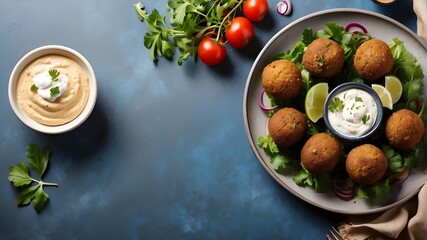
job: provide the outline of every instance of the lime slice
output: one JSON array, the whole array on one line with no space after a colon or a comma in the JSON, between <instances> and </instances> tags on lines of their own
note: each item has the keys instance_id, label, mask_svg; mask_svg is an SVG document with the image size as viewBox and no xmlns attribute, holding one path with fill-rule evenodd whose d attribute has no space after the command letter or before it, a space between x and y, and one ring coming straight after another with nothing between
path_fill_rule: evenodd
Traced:
<instances>
[{"instance_id":1,"label":"lime slice","mask_svg":"<svg viewBox=\"0 0 427 240\"><path fill-rule=\"evenodd\" d=\"M323 117L323 109L324 103L327 97L329 88L327 83L319 83L311 87L307 93L305 100L305 111L308 117L312 122L316 122L321 118Z\"/></svg>"},{"instance_id":2,"label":"lime slice","mask_svg":"<svg viewBox=\"0 0 427 240\"><path fill-rule=\"evenodd\" d=\"M393 101L390 93L384 86L377 84L373 84L371 85L373 89L376 93L377 93L381 100L383 107L385 107L391 110L393 109Z\"/></svg>"},{"instance_id":3,"label":"lime slice","mask_svg":"<svg viewBox=\"0 0 427 240\"><path fill-rule=\"evenodd\" d=\"M386 77L385 75L385 88L390 92L392 99L393 104L397 103L401 97L403 91L403 87L401 81L395 76L391 75L387 75Z\"/></svg>"}]
</instances>

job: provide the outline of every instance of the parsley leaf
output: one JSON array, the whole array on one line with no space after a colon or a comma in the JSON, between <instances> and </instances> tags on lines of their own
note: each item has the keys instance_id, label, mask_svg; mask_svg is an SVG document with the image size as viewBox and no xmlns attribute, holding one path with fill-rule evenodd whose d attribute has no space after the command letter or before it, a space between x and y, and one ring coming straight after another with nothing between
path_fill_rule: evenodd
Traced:
<instances>
[{"instance_id":1,"label":"parsley leaf","mask_svg":"<svg viewBox=\"0 0 427 240\"><path fill-rule=\"evenodd\" d=\"M329 104L328 108L331 112L340 111L344 108L344 103L340 98L336 97L334 97L332 101Z\"/></svg>"},{"instance_id":2,"label":"parsley leaf","mask_svg":"<svg viewBox=\"0 0 427 240\"><path fill-rule=\"evenodd\" d=\"M26 155L29 159L29 163L31 167L37 171L39 178L41 178L47 167L49 159L50 153L51 155L51 150L47 147L41 149L35 144L31 144L28 146L28 150L26 154Z\"/></svg>"},{"instance_id":3,"label":"parsley leaf","mask_svg":"<svg viewBox=\"0 0 427 240\"><path fill-rule=\"evenodd\" d=\"M305 44L301 41L297 41L291 50L287 50L285 53L281 53L281 52L275 54L274 59L285 59L291 61L295 63L298 63L302 61L302 56L303 58L305 47L306 49L306 44Z\"/></svg>"},{"instance_id":4,"label":"parsley leaf","mask_svg":"<svg viewBox=\"0 0 427 240\"><path fill-rule=\"evenodd\" d=\"M36 92L38 89L38 87L34 84L33 84L30 89L31 91Z\"/></svg>"},{"instance_id":5,"label":"parsley leaf","mask_svg":"<svg viewBox=\"0 0 427 240\"><path fill-rule=\"evenodd\" d=\"M50 96L52 97L60 93L59 87L57 85L56 87L50 88Z\"/></svg>"},{"instance_id":6,"label":"parsley leaf","mask_svg":"<svg viewBox=\"0 0 427 240\"><path fill-rule=\"evenodd\" d=\"M49 75L51 76L51 80L53 81L57 81L58 76L59 78L60 73L59 71L55 69L51 69L50 71L49 69Z\"/></svg>"},{"instance_id":7,"label":"parsley leaf","mask_svg":"<svg viewBox=\"0 0 427 240\"><path fill-rule=\"evenodd\" d=\"M363 198L378 199L383 197L389 194L392 190L391 185L390 187L390 182L389 178L386 179L381 181L373 185L366 187L359 186L358 190L357 191L357 195L359 198Z\"/></svg>"},{"instance_id":8,"label":"parsley leaf","mask_svg":"<svg viewBox=\"0 0 427 240\"><path fill-rule=\"evenodd\" d=\"M266 153L271 156L270 162L275 170L278 171L285 169L287 166L291 161L291 157L280 153L278 148L276 144L274 142L271 136L272 135L268 135L265 137L260 136L258 139L258 145L262 148L263 148Z\"/></svg>"},{"instance_id":9,"label":"parsley leaf","mask_svg":"<svg viewBox=\"0 0 427 240\"><path fill-rule=\"evenodd\" d=\"M33 200L33 205L37 212L41 212L44 208L47 201L49 197L47 193L43 189L44 186L53 186L58 187L58 184L54 183L48 183L41 180L46 169L48 165L49 158L51 154L51 150L47 147L41 149L35 144L29 144L26 155L29 159L29 164L33 170L37 172L38 176L38 180L31 177L28 165L26 163L20 162L16 165L11 165L9 168L9 174L8 179L15 187L19 188L18 200L17 201L18 206L23 206L27 205Z\"/></svg>"},{"instance_id":10,"label":"parsley leaf","mask_svg":"<svg viewBox=\"0 0 427 240\"><path fill-rule=\"evenodd\" d=\"M298 171L294 172L293 176L292 177L293 181L299 186L307 186L311 187L317 192L325 192L329 190L329 187L331 183L330 177L326 174L313 174L308 171L305 167L301 165L302 169Z\"/></svg>"},{"instance_id":11,"label":"parsley leaf","mask_svg":"<svg viewBox=\"0 0 427 240\"><path fill-rule=\"evenodd\" d=\"M29 173L28 165L24 163L21 162L16 165L11 165L9 169L9 175L8 179L14 183L12 184L16 187L21 187L29 184L33 181L32 180L30 177L28 171Z\"/></svg>"},{"instance_id":12,"label":"parsley leaf","mask_svg":"<svg viewBox=\"0 0 427 240\"><path fill-rule=\"evenodd\" d=\"M364 115L362 118L362 119L363 124L367 124L365 123L370 120L370 115Z\"/></svg>"},{"instance_id":13,"label":"parsley leaf","mask_svg":"<svg viewBox=\"0 0 427 240\"><path fill-rule=\"evenodd\" d=\"M388 168L391 173L399 172L406 168L410 169L417 166L417 159L420 153L419 152L420 147L419 147L409 150L401 151L403 150L397 150L393 149L390 145L385 144L382 146L382 150L387 158L388 162Z\"/></svg>"}]
</instances>

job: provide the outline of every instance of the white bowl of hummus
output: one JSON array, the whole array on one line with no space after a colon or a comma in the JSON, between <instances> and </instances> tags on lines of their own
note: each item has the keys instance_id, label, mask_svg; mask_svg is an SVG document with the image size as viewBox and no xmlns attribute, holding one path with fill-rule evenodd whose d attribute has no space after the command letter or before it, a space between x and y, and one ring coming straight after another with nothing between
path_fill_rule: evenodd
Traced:
<instances>
[{"instance_id":1,"label":"white bowl of hummus","mask_svg":"<svg viewBox=\"0 0 427 240\"><path fill-rule=\"evenodd\" d=\"M97 84L94 72L90 64L85 57L78 52L68 47L57 45L48 45L34 49L22 57L15 66L10 76L8 90L9 100L13 110L17 116L24 124L33 129L40 132L50 134L58 134L70 131L81 125L90 115L95 105L97 96Z\"/></svg>"}]
</instances>

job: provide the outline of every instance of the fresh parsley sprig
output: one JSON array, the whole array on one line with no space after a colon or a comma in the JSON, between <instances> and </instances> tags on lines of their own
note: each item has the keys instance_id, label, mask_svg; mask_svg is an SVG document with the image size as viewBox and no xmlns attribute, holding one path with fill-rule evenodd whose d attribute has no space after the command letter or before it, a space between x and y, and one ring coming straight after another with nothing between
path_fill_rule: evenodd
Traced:
<instances>
[{"instance_id":1,"label":"fresh parsley sprig","mask_svg":"<svg viewBox=\"0 0 427 240\"><path fill-rule=\"evenodd\" d=\"M37 212L41 212L44 208L49 197L42 187L49 186L59 187L57 183L52 183L44 182L41 180L47 168L51 152L49 147L40 148L35 144L29 144L26 155L28 159L28 164L20 162L16 165L11 165L9 168L9 174L8 179L13 185L19 189L19 193L17 202L18 206L26 206L33 200L33 205ZM30 175L29 165L33 171L37 172L38 179L32 178Z\"/></svg>"},{"instance_id":2,"label":"fresh parsley sprig","mask_svg":"<svg viewBox=\"0 0 427 240\"><path fill-rule=\"evenodd\" d=\"M209 36L215 39L217 43L222 44L221 39L223 38L226 27L226 22L234 18L236 12L245 0L219 0L215 1L195 0L168 0L167 10L169 19L169 23L166 22L166 18L155 9L149 14L145 9L144 3L140 2L133 5L139 20L146 23L148 30L144 37L144 46L150 50L150 60L157 61L159 57L164 57L170 60L174 55L177 48L180 53L177 63L180 65L191 57L197 60L197 48L198 44L202 38Z\"/></svg>"}]
</instances>

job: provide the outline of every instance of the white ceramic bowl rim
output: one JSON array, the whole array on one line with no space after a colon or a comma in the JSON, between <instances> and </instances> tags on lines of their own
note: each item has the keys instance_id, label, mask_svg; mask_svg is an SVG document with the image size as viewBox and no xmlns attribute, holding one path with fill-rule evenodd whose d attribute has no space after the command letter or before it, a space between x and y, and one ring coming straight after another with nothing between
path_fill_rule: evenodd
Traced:
<instances>
[{"instance_id":1,"label":"white ceramic bowl rim","mask_svg":"<svg viewBox=\"0 0 427 240\"><path fill-rule=\"evenodd\" d=\"M81 125L90 115L95 105L97 96L97 84L95 74L88 60L78 52L71 48L60 45L46 45L32 50L23 56L14 67L10 76L8 88L8 93L10 105L17 116L24 124L33 129L40 132L50 134L58 134L70 131ZM38 123L27 116L19 107L16 100L16 91L15 91L18 78L25 67L36 59L49 54L55 54L67 57L79 63L86 73L88 75L90 91L89 97L85 107L81 113L73 120L65 124L57 126L49 126Z\"/></svg>"}]
</instances>

